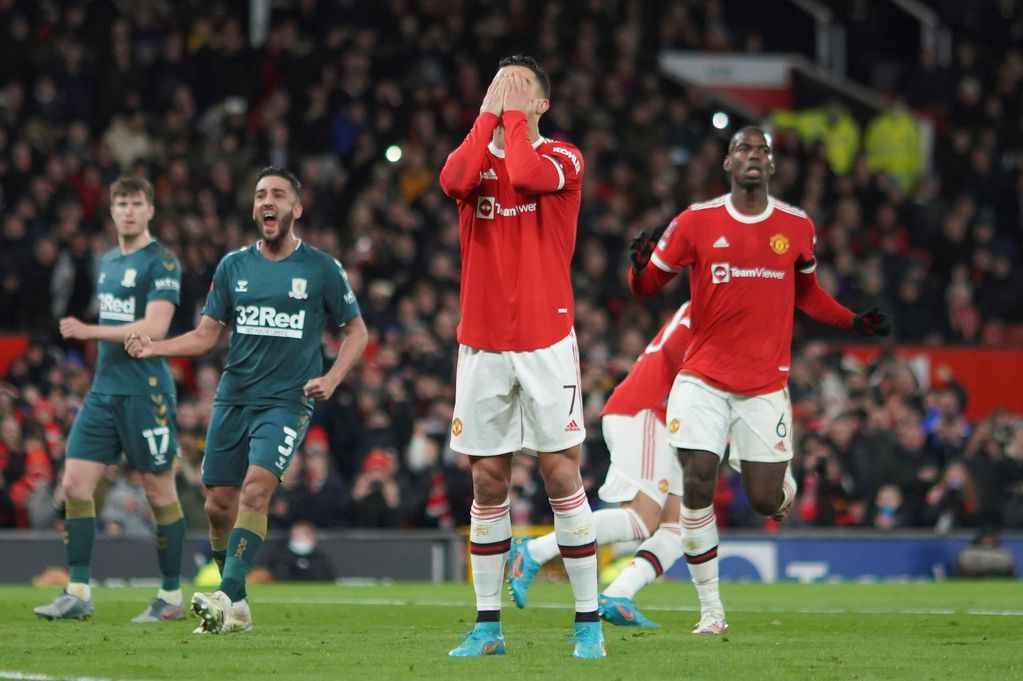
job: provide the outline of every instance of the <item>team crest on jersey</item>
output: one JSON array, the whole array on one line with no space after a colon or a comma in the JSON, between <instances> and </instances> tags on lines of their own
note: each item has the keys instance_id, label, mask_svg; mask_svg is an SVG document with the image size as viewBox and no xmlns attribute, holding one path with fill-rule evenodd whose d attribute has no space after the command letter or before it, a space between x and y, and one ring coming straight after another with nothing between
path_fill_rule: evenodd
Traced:
<instances>
[{"instance_id":1,"label":"team crest on jersey","mask_svg":"<svg viewBox=\"0 0 1023 681\"><path fill-rule=\"evenodd\" d=\"M667 479L662 478L658 483L658 488L661 493L667 493L669 490L669 483Z\"/></svg>"},{"instance_id":2,"label":"team crest on jersey","mask_svg":"<svg viewBox=\"0 0 1023 681\"><path fill-rule=\"evenodd\" d=\"M137 270L133 268L129 268L125 270L120 286L130 288L136 285Z\"/></svg>"},{"instance_id":3,"label":"team crest on jersey","mask_svg":"<svg viewBox=\"0 0 1023 681\"><path fill-rule=\"evenodd\" d=\"M495 206L496 201L495 197L483 196L479 196L478 201L476 215L478 218L491 220L494 218Z\"/></svg>"},{"instance_id":4,"label":"team crest on jersey","mask_svg":"<svg viewBox=\"0 0 1023 681\"><path fill-rule=\"evenodd\" d=\"M680 425L679 419L675 418L676 419L672 419L669 425L669 431L673 434L678 432Z\"/></svg>"},{"instance_id":5,"label":"team crest on jersey","mask_svg":"<svg viewBox=\"0 0 1023 681\"><path fill-rule=\"evenodd\" d=\"M307 289L307 280L303 278L294 278L291 280L292 288L288 295L292 298L301 300L308 298Z\"/></svg>"},{"instance_id":6,"label":"team crest on jersey","mask_svg":"<svg viewBox=\"0 0 1023 681\"><path fill-rule=\"evenodd\" d=\"M769 244L773 252L779 255L786 253L790 247L789 239L783 234L776 234L770 238Z\"/></svg>"},{"instance_id":7,"label":"team crest on jersey","mask_svg":"<svg viewBox=\"0 0 1023 681\"><path fill-rule=\"evenodd\" d=\"M455 418L452 422L452 428L451 426L453 436L457 437L462 433L463 429L463 423L459 418Z\"/></svg>"}]
</instances>

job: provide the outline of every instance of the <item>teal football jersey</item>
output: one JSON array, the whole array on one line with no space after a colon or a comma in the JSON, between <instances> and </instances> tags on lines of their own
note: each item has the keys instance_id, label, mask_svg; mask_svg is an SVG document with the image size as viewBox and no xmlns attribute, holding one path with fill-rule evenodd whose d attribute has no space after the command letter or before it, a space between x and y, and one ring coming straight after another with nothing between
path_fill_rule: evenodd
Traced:
<instances>
[{"instance_id":1,"label":"teal football jersey","mask_svg":"<svg viewBox=\"0 0 1023 681\"><path fill-rule=\"evenodd\" d=\"M329 315L340 327L362 314L340 262L323 252L300 241L295 251L282 261L271 261L260 254L256 244L227 254L217 267L203 314L232 329L227 358L215 399L217 403L255 405L285 401L306 403L302 390L307 381L325 373L320 339Z\"/></svg>"},{"instance_id":2,"label":"teal football jersey","mask_svg":"<svg viewBox=\"0 0 1023 681\"><path fill-rule=\"evenodd\" d=\"M166 300L178 305L180 297L181 270L178 261L168 249L155 240L128 255L122 254L118 246L101 257L96 289L99 306L99 325L120 325L143 319L149 301ZM132 359L125 351L121 343L100 342L96 374L91 390L97 394L118 395L147 395L155 393L174 394L174 385L167 360L162 358Z\"/></svg>"}]
</instances>

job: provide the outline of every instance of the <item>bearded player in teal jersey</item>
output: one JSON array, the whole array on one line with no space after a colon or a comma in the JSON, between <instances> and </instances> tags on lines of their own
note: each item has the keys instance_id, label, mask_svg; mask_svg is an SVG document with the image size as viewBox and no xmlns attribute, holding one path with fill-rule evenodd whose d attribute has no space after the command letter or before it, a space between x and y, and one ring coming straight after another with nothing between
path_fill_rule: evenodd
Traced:
<instances>
[{"instance_id":1,"label":"bearded player in teal jersey","mask_svg":"<svg viewBox=\"0 0 1023 681\"><path fill-rule=\"evenodd\" d=\"M204 355L215 347L229 324L233 326L225 365L214 402L203 461L203 481L207 488L205 508L209 519L211 545L223 578L216 593L195 593L191 609L202 621L196 633L247 632L253 627L245 589L246 577L266 534L269 499L305 435L315 400L327 400L362 354L369 335L342 266L337 260L299 240L292 231L293 222L302 216L299 181L287 170L268 166L258 175L252 211L261 237L256 244L225 255L217 268L202 317L196 330L173 339L156 342L144 334L133 335L125 342L128 353L137 358ZM320 338L329 315L341 326L344 337L337 359L324 375Z\"/></svg>"},{"instance_id":2,"label":"bearded player in teal jersey","mask_svg":"<svg viewBox=\"0 0 1023 681\"><path fill-rule=\"evenodd\" d=\"M74 422L67 444L67 461L62 483L65 498L65 551L71 579L67 589L50 604L34 609L35 614L50 619L85 619L93 614L90 584L92 555L96 531L95 489L107 465L119 463L123 450L129 467L142 472L144 489L157 523L156 545L163 582L156 598L133 622L142 623L184 619L180 579L186 525L175 487L173 463L178 453L174 386L167 361L155 358L135 363L121 345L131 333L164 338L179 300L180 268L174 256L151 236L147 227L154 214L153 188L146 180L124 176L110 185L111 214L118 237L118 246L101 257L97 285L100 324L87 324L71 316L59 321L63 338L100 341L95 380Z\"/></svg>"}]
</instances>

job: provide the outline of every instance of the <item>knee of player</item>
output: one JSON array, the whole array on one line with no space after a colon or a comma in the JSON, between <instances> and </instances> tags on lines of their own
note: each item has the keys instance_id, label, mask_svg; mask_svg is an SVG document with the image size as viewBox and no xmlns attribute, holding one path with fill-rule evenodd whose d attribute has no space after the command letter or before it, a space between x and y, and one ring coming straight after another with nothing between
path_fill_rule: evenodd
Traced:
<instances>
[{"instance_id":1,"label":"knee of player","mask_svg":"<svg viewBox=\"0 0 1023 681\"><path fill-rule=\"evenodd\" d=\"M71 474L65 474L61 481L61 485L65 498L70 500L81 501L92 499L95 492L95 485L91 485L85 480L77 477Z\"/></svg>"},{"instance_id":2,"label":"knee of player","mask_svg":"<svg viewBox=\"0 0 1023 681\"><path fill-rule=\"evenodd\" d=\"M749 502L752 508L758 513L765 516L769 516L775 513L779 508L782 500L780 492L776 490L769 491L759 490L755 492L751 491L748 494Z\"/></svg>"},{"instance_id":3,"label":"knee of player","mask_svg":"<svg viewBox=\"0 0 1023 681\"><path fill-rule=\"evenodd\" d=\"M214 493L209 493L205 499L204 508L207 515L211 520L215 520L227 517L233 515L233 510L230 505Z\"/></svg>"}]
</instances>

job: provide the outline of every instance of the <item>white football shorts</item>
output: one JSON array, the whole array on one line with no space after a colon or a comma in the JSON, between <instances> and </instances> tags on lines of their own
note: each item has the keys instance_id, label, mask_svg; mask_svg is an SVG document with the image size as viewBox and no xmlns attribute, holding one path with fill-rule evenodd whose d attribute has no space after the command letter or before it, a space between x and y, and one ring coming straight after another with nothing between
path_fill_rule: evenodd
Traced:
<instances>
[{"instance_id":1,"label":"white football shorts","mask_svg":"<svg viewBox=\"0 0 1023 681\"><path fill-rule=\"evenodd\" d=\"M602 417L602 427L604 438L610 452L610 465L604 482L599 491L600 498L607 503L621 503L633 500L638 492L642 492L663 507L669 493L679 496L683 494L682 470L675 452L668 442L666 427L652 410L645 409L632 416L609 414Z\"/></svg>"},{"instance_id":2,"label":"white football shorts","mask_svg":"<svg viewBox=\"0 0 1023 681\"><path fill-rule=\"evenodd\" d=\"M451 432L451 448L455 451L474 456L489 456L521 451L532 454L559 451L582 443L585 437L578 352L574 331L550 347L529 351L487 351L460 345L456 377L456 393Z\"/></svg>"},{"instance_id":3,"label":"white football shorts","mask_svg":"<svg viewBox=\"0 0 1023 681\"><path fill-rule=\"evenodd\" d=\"M724 455L726 444L731 440L730 462L748 461L773 463L789 461L793 458L791 406L787 389L756 396L744 396L717 389L694 376L680 373L674 381L667 404L667 426L669 442L674 448L708 451L720 456Z\"/></svg>"}]
</instances>

